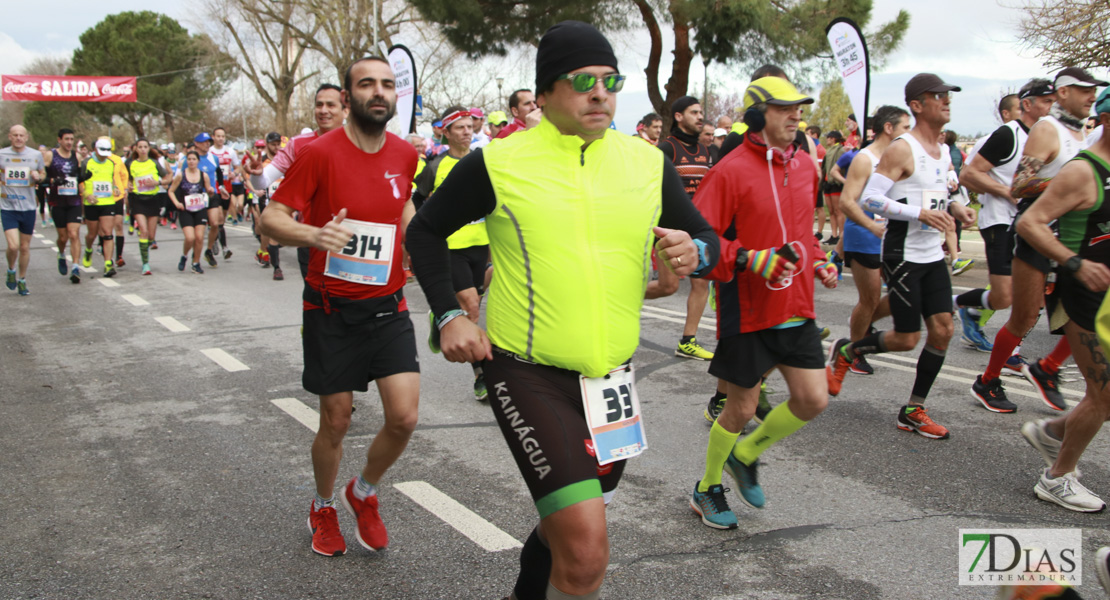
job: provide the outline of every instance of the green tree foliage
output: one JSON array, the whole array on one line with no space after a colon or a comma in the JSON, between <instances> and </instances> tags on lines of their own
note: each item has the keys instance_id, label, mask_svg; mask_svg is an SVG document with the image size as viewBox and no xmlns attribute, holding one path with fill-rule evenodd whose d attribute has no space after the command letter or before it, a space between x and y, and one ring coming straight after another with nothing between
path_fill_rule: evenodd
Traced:
<instances>
[{"instance_id":1,"label":"green tree foliage","mask_svg":"<svg viewBox=\"0 0 1110 600\"><path fill-rule=\"evenodd\" d=\"M569 1L541 0L508 2L504 0L411 0L424 19L437 24L452 44L473 56L505 53L512 44L535 44L547 27L566 18L591 22L606 32L625 28L638 16L651 41L645 72L649 99L668 127L671 121L670 104L690 91L690 66L697 53L706 61L751 65L773 62L791 71L813 66L816 59L830 57L824 27L835 17L850 17L863 28L870 23L873 0L581 0ZM909 24L909 14L902 10L896 19L866 34L874 65L899 44ZM674 45L670 76L665 83L661 81L663 34L669 26ZM834 67L829 60L820 71Z\"/></svg>"},{"instance_id":2,"label":"green tree foliage","mask_svg":"<svg viewBox=\"0 0 1110 600\"><path fill-rule=\"evenodd\" d=\"M823 87L811 112L805 114L803 120L809 125L815 125L820 127L824 133L834 130L838 130L846 136L845 123L847 118L853 111L848 97L843 87L842 80L838 76ZM862 125L863 117L856 115Z\"/></svg>"},{"instance_id":3,"label":"green tree foliage","mask_svg":"<svg viewBox=\"0 0 1110 600\"><path fill-rule=\"evenodd\" d=\"M116 116L131 125L137 137L146 137L143 120L148 115L162 115L168 135L172 138L175 114L187 118L198 116L208 101L220 95L234 76L236 68L232 57L220 51L205 35L192 35L173 18L150 11L112 14L79 36L81 46L74 51L72 65L66 74L96 76L111 75L140 77L137 82L138 103L80 103L81 108L106 125Z\"/></svg>"}]
</instances>

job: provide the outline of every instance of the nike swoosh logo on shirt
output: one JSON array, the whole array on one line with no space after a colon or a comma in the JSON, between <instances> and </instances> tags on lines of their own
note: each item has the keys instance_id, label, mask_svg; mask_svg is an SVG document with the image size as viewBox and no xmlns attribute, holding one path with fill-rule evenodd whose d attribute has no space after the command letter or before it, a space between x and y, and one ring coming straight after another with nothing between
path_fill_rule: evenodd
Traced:
<instances>
[{"instance_id":1,"label":"nike swoosh logo on shirt","mask_svg":"<svg viewBox=\"0 0 1110 600\"><path fill-rule=\"evenodd\" d=\"M401 174L391 174L387 171L386 170L385 177L387 179L391 179L399 176Z\"/></svg>"}]
</instances>

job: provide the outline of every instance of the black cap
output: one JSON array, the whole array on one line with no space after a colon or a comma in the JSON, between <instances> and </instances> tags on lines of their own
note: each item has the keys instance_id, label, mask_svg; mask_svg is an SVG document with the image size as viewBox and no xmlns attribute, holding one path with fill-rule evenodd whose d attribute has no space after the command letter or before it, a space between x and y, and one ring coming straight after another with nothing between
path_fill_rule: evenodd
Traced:
<instances>
[{"instance_id":1,"label":"black cap","mask_svg":"<svg viewBox=\"0 0 1110 600\"><path fill-rule=\"evenodd\" d=\"M281 134L275 131L268 133L265 138L266 142L273 143L280 142L282 138Z\"/></svg>"},{"instance_id":2,"label":"black cap","mask_svg":"<svg viewBox=\"0 0 1110 600\"><path fill-rule=\"evenodd\" d=\"M683 113L691 106L695 104L700 104L697 98L690 96L684 96L675 100L672 104L671 113Z\"/></svg>"},{"instance_id":3,"label":"black cap","mask_svg":"<svg viewBox=\"0 0 1110 600\"><path fill-rule=\"evenodd\" d=\"M549 28L541 38L536 57L536 89L537 93L547 90L557 77L583 67L594 65L603 65L618 70L617 58L608 40L594 26L578 21L564 21Z\"/></svg>"},{"instance_id":4,"label":"black cap","mask_svg":"<svg viewBox=\"0 0 1110 600\"><path fill-rule=\"evenodd\" d=\"M932 92L937 92L962 91L960 87L947 84L937 75L929 73L920 73L909 80L904 89L905 99L907 104L912 100L925 93Z\"/></svg>"},{"instance_id":5,"label":"black cap","mask_svg":"<svg viewBox=\"0 0 1110 600\"><path fill-rule=\"evenodd\" d=\"M1085 70L1078 67L1069 67L1062 70L1056 75L1055 82L1056 88L1069 86L1090 87L1100 87L1109 85L1106 81L1096 79Z\"/></svg>"},{"instance_id":6,"label":"black cap","mask_svg":"<svg viewBox=\"0 0 1110 600\"><path fill-rule=\"evenodd\" d=\"M1019 92L1019 100L1027 98L1048 96L1056 93L1056 86L1047 80L1043 79L1034 79L1027 83Z\"/></svg>"}]
</instances>

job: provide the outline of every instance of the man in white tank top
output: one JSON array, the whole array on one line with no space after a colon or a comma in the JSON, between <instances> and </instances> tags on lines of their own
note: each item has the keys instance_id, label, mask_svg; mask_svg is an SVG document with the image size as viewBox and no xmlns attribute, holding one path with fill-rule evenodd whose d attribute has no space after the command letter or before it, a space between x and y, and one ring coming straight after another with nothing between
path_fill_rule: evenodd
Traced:
<instances>
[{"instance_id":1,"label":"man in white tank top","mask_svg":"<svg viewBox=\"0 0 1110 600\"><path fill-rule=\"evenodd\" d=\"M1097 95L1097 87L1108 85L1094 78L1081 68L1069 67L1060 71L1055 78L1056 100L1048 114L1031 128L1018 166L1014 174L1010 193L1018 202L1015 224L1039 196L1059 170L1084 147L1083 127ZM1012 307L1009 319L996 335L988 367L973 385L972 393L982 401L980 394L987 395L991 404L1016 410L1016 406L1007 399L998 377L1002 367L1027 333L1034 327L1040 310L1045 304L1045 282L1054 265L1020 238L1012 227L1015 237L1012 267ZM1047 357L1024 366L1023 372L1046 404L1055 410L1063 411L1067 407L1059 390L1058 369L1072 354L1066 337L1061 337L1055 348Z\"/></svg>"},{"instance_id":2,"label":"man in white tank top","mask_svg":"<svg viewBox=\"0 0 1110 600\"><path fill-rule=\"evenodd\" d=\"M978 194L981 205L978 220L980 234L984 241L989 273L989 289L978 288L964 293L956 298L956 305L962 308L961 317L965 338L970 334L982 336L981 324L986 319L976 320L966 309L971 308L992 311L1003 310L1011 305L1012 293L1011 278L1015 239L1010 229L1017 212L1017 200L1010 192L1014 174L1019 164L1030 129L1048 113L1055 100L1055 86L1049 79L1035 78L1024 85L1016 96L1019 102L1018 119L1005 123L984 140L961 174L961 184ZM1006 398L1000 383L994 384L1000 373L988 371L972 388L972 393L989 411L1004 413L1015 411L1017 407ZM1015 352L1000 367L1019 373L1024 371L1025 361Z\"/></svg>"},{"instance_id":3,"label":"man in white tank top","mask_svg":"<svg viewBox=\"0 0 1110 600\"><path fill-rule=\"evenodd\" d=\"M831 347L827 371L830 395L837 395L853 360L865 354L912 350L920 339L921 319L925 318L927 340L917 363L916 378L907 404L899 410L896 423L900 430L915 432L932 439L947 439L949 431L931 419L923 404L943 365L947 348L953 334L951 282L942 247L944 232L955 227L954 217L968 225L974 223L975 213L958 202L949 204L949 194L959 183L949 180L950 154L943 151L937 141L943 128L950 120L950 93L961 89L945 83L935 74L923 73L913 77L905 87L905 101L915 119L914 128L891 143L882 155L878 168L865 187L860 203L863 208L891 219L883 236L882 269L889 287L889 302L895 330L877 332L851 343L846 339L837 340Z\"/></svg>"},{"instance_id":4,"label":"man in white tank top","mask_svg":"<svg viewBox=\"0 0 1110 600\"><path fill-rule=\"evenodd\" d=\"M878 166L882 154L893 140L910 131L911 125L909 113L898 107L886 105L879 108L869 120L877 134L873 142L864 148L852 159L840 199L840 208L847 219L843 228L844 258L851 271L858 295L858 302L850 315L850 339L855 342L867 335L873 322L890 315L889 302L881 302L881 241L885 231L885 220L863 210L858 204L865 185ZM861 355L853 361L850 370L858 374L873 374L873 370Z\"/></svg>"}]
</instances>

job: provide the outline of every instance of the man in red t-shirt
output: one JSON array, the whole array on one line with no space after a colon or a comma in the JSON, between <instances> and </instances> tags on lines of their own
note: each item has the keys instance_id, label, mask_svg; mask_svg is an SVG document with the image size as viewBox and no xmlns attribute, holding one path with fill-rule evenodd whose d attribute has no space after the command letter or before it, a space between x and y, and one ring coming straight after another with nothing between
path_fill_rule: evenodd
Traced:
<instances>
[{"instance_id":1,"label":"man in red t-shirt","mask_svg":"<svg viewBox=\"0 0 1110 600\"><path fill-rule=\"evenodd\" d=\"M418 419L419 369L414 332L402 291L406 278L401 264L403 233L415 211L409 195L418 157L411 144L384 130L396 109L395 76L386 60L369 56L356 62L347 71L341 100L351 110L346 125L323 135L299 152L262 216L263 233L284 245L311 246L304 296L303 335L305 389L320 396L320 427L311 451L317 491L309 515L313 552L334 557L346 552L335 509L334 486L342 453L342 441L350 423L354 390L366 392L370 381L376 381L386 421L369 448L365 468L342 488L339 500L358 519L357 539L364 548L377 551L388 546L388 535L379 515L376 484L405 448ZM301 212L303 223L295 221L293 212Z\"/></svg>"}]
</instances>

